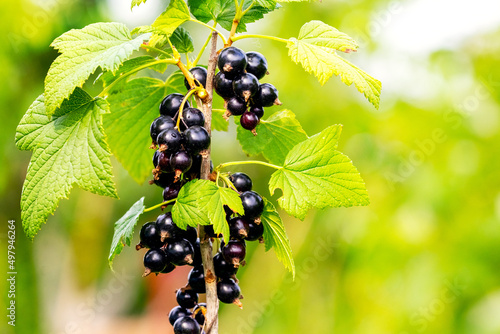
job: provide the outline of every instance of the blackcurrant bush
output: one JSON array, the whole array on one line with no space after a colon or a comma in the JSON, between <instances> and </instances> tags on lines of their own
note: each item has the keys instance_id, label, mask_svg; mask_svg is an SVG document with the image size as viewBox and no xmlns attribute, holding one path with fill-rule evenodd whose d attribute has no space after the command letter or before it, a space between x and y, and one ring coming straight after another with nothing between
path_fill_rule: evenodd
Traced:
<instances>
[{"instance_id":1,"label":"blackcurrant bush","mask_svg":"<svg viewBox=\"0 0 500 334\"><path fill-rule=\"evenodd\" d=\"M184 141L185 139L184 146L191 154L195 155L209 147L211 141L210 136L205 128L200 126L193 126L184 131Z\"/></svg>"},{"instance_id":2,"label":"blackcurrant bush","mask_svg":"<svg viewBox=\"0 0 500 334\"><path fill-rule=\"evenodd\" d=\"M244 241L236 240L229 240L229 242L222 248L221 252L224 257L224 259L235 267L238 268L240 264L244 259L246 254L246 247Z\"/></svg>"},{"instance_id":3,"label":"blackcurrant bush","mask_svg":"<svg viewBox=\"0 0 500 334\"><path fill-rule=\"evenodd\" d=\"M241 115L247 110L247 106L245 102L241 99L235 96L227 100L226 109L233 115L237 116Z\"/></svg>"},{"instance_id":4,"label":"blackcurrant bush","mask_svg":"<svg viewBox=\"0 0 500 334\"><path fill-rule=\"evenodd\" d=\"M249 241L254 241L260 239L263 235L264 231L264 227L262 223L258 224L253 221L248 222L248 224L249 229L247 236L245 239Z\"/></svg>"},{"instance_id":5,"label":"blackcurrant bush","mask_svg":"<svg viewBox=\"0 0 500 334\"><path fill-rule=\"evenodd\" d=\"M157 230L159 231L162 240L169 242L179 238L183 235L184 230L180 229L173 221L171 212L168 212L159 216L158 215L156 222L155 222Z\"/></svg>"},{"instance_id":6,"label":"blackcurrant bush","mask_svg":"<svg viewBox=\"0 0 500 334\"><path fill-rule=\"evenodd\" d=\"M184 98L185 97L181 94L177 93L173 93L166 96L161 103L159 108L160 110L160 114L174 118L175 116L178 112ZM184 108L189 108L190 106L189 102L187 100L185 104L184 103Z\"/></svg>"},{"instance_id":7,"label":"blackcurrant bush","mask_svg":"<svg viewBox=\"0 0 500 334\"><path fill-rule=\"evenodd\" d=\"M197 81L204 87L206 87L207 71L208 70L202 67L197 66L195 67L194 67L189 70ZM190 90L191 88L187 80L188 79L184 79L184 82L186 89Z\"/></svg>"},{"instance_id":8,"label":"blackcurrant bush","mask_svg":"<svg viewBox=\"0 0 500 334\"><path fill-rule=\"evenodd\" d=\"M247 63L246 54L240 49L232 46L224 49L220 52L218 59L218 67L220 71L224 72L224 73L228 79L234 78L237 74L241 73L245 70Z\"/></svg>"},{"instance_id":9,"label":"blackcurrant bush","mask_svg":"<svg viewBox=\"0 0 500 334\"><path fill-rule=\"evenodd\" d=\"M261 53L252 51L253 52L248 52L246 53L247 61L246 71L256 76L259 80L261 79L267 74L268 68L267 60L266 59Z\"/></svg>"},{"instance_id":10,"label":"blackcurrant bush","mask_svg":"<svg viewBox=\"0 0 500 334\"><path fill-rule=\"evenodd\" d=\"M150 133L152 140L153 144L157 144L157 138L159 133L167 129L175 127L175 123L171 116L167 116L161 115L161 116L155 119L152 123L150 127Z\"/></svg>"},{"instance_id":11,"label":"blackcurrant bush","mask_svg":"<svg viewBox=\"0 0 500 334\"><path fill-rule=\"evenodd\" d=\"M140 233L140 244L142 247L151 248L159 248L164 245L161 239L160 232L157 228L155 223L153 222L148 222L142 226Z\"/></svg>"},{"instance_id":12,"label":"blackcurrant bush","mask_svg":"<svg viewBox=\"0 0 500 334\"><path fill-rule=\"evenodd\" d=\"M238 269L236 266L236 268L230 263L226 261L223 255L219 252L213 257L215 274L218 278L227 278L231 277L237 273Z\"/></svg>"},{"instance_id":13,"label":"blackcurrant bush","mask_svg":"<svg viewBox=\"0 0 500 334\"><path fill-rule=\"evenodd\" d=\"M233 303L238 300L241 294L241 291L238 285L234 280L230 278L226 278L217 283L217 293L218 297L221 302L229 304Z\"/></svg>"},{"instance_id":14,"label":"blackcurrant bush","mask_svg":"<svg viewBox=\"0 0 500 334\"><path fill-rule=\"evenodd\" d=\"M240 119L240 123L243 128L247 130L254 130L258 124L259 123L259 119L257 115L251 112L244 112Z\"/></svg>"},{"instance_id":15,"label":"blackcurrant bush","mask_svg":"<svg viewBox=\"0 0 500 334\"><path fill-rule=\"evenodd\" d=\"M207 311L207 307L206 303L199 303L194 307L193 312L194 319L197 321L200 326L203 326L205 321L205 315Z\"/></svg>"},{"instance_id":16,"label":"blackcurrant bush","mask_svg":"<svg viewBox=\"0 0 500 334\"><path fill-rule=\"evenodd\" d=\"M260 106L251 105L249 111L253 113L260 119L264 116L264 108Z\"/></svg>"},{"instance_id":17,"label":"blackcurrant bush","mask_svg":"<svg viewBox=\"0 0 500 334\"><path fill-rule=\"evenodd\" d=\"M167 244L166 253L171 262L176 265L180 266L192 263L194 255L194 251L193 247L191 243L185 239L176 240Z\"/></svg>"},{"instance_id":18,"label":"blackcurrant bush","mask_svg":"<svg viewBox=\"0 0 500 334\"><path fill-rule=\"evenodd\" d=\"M177 319L184 317L188 317L192 315L192 312L188 309L184 308L180 306L175 306L170 312L168 318L169 316L169 321L173 326Z\"/></svg>"},{"instance_id":19,"label":"blackcurrant bush","mask_svg":"<svg viewBox=\"0 0 500 334\"><path fill-rule=\"evenodd\" d=\"M235 95L241 98L246 102L259 91L259 82L257 78L253 74L249 73L244 73L236 77L233 82L233 88Z\"/></svg>"},{"instance_id":20,"label":"blackcurrant bush","mask_svg":"<svg viewBox=\"0 0 500 334\"><path fill-rule=\"evenodd\" d=\"M230 230L230 234L231 238L238 239L244 239L247 237L249 228L248 223L245 218L241 217L235 217L228 221Z\"/></svg>"},{"instance_id":21,"label":"blackcurrant bush","mask_svg":"<svg viewBox=\"0 0 500 334\"><path fill-rule=\"evenodd\" d=\"M160 133L157 138L157 142L159 146L159 150L162 151L175 152L179 150L181 146L182 142L182 137L179 131L173 127L169 129L165 130Z\"/></svg>"},{"instance_id":22,"label":"blackcurrant bush","mask_svg":"<svg viewBox=\"0 0 500 334\"><path fill-rule=\"evenodd\" d=\"M200 293L206 293L206 288L204 276L204 269L202 265L198 265L193 268L190 272L188 276L188 281L189 285L195 292Z\"/></svg>"},{"instance_id":23,"label":"blackcurrant bush","mask_svg":"<svg viewBox=\"0 0 500 334\"><path fill-rule=\"evenodd\" d=\"M165 187L163 191L163 197L164 201L168 201L176 198L178 195L181 186L179 181L174 183L172 183Z\"/></svg>"},{"instance_id":24,"label":"blackcurrant bush","mask_svg":"<svg viewBox=\"0 0 500 334\"><path fill-rule=\"evenodd\" d=\"M172 154L170 158L170 164L173 169L177 172L178 172L182 173L186 171L191 167L192 163L192 159L190 154L183 150L181 150Z\"/></svg>"},{"instance_id":25,"label":"blackcurrant bush","mask_svg":"<svg viewBox=\"0 0 500 334\"><path fill-rule=\"evenodd\" d=\"M227 99L235 95L232 87L233 83L233 81L232 80L227 78L223 72L219 72L214 78L214 86L216 93L220 96L225 99Z\"/></svg>"},{"instance_id":26,"label":"blackcurrant bush","mask_svg":"<svg viewBox=\"0 0 500 334\"><path fill-rule=\"evenodd\" d=\"M196 125L200 126L204 126L205 122L205 118L203 114L199 109L193 108L186 108L188 109L184 109L182 115L181 130L184 130L183 127L184 123L186 127L191 127Z\"/></svg>"},{"instance_id":27,"label":"blackcurrant bush","mask_svg":"<svg viewBox=\"0 0 500 334\"><path fill-rule=\"evenodd\" d=\"M177 319L173 326L174 326L174 334L200 334L200 326L197 322L197 321L190 317L184 317Z\"/></svg>"},{"instance_id":28,"label":"blackcurrant bush","mask_svg":"<svg viewBox=\"0 0 500 334\"><path fill-rule=\"evenodd\" d=\"M198 295L194 290L188 289L182 290L184 289L179 289L176 294L176 299L179 306L189 309L193 308L198 302Z\"/></svg>"},{"instance_id":29,"label":"blackcurrant bush","mask_svg":"<svg viewBox=\"0 0 500 334\"><path fill-rule=\"evenodd\" d=\"M143 276L146 276L153 272L154 273L158 273L162 271L165 267L167 263L164 251L160 249L150 249L144 256L143 261L145 269Z\"/></svg>"},{"instance_id":30,"label":"blackcurrant bush","mask_svg":"<svg viewBox=\"0 0 500 334\"><path fill-rule=\"evenodd\" d=\"M282 104L278 97L278 91L273 85L268 83L260 84L258 91L253 98L254 105L265 107L270 107L274 105L280 105Z\"/></svg>"},{"instance_id":31,"label":"blackcurrant bush","mask_svg":"<svg viewBox=\"0 0 500 334\"><path fill-rule=\"evenodd\" d=\"M244 173L238 172L237 173L233 173L229 178L230 180L233 184L236 189L240 192L250 191L252 188L252 181L249 176Z\"/></svg>"},{"instance_id":32,"label":"blackcurrant bush","mask_svg":"<svg viewBox=\"0 0 500 334\"><path fill-rule=\"evenodd\" d=\"M264 202L261 196L257 193L253 191L245 191L240 196L246 217L250 219L254 219L260 217L263 211L264 207Z\"/></svg>"}]
</instances>

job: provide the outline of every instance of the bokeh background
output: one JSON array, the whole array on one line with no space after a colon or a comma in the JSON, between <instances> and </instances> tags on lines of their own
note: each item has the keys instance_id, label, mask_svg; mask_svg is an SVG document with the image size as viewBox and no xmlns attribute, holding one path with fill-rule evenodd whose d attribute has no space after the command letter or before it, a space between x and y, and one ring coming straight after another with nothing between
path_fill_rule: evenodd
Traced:
<instances>
[{"instance_id":1,"label":"bokeh background","mask_svg":"<svg viewBox=\"0 0 500 334\"><path fill-rule=\"evenodd\" d=\"M384 83L380 110L376 110L352 87L346 87L335 77L323 86L288 59L286 47L276 42L249 40L238 44L242 49L262 51L269 61L271 74L265 79L278 87L285 107L294 111L309 136L320 131L328 124L343 123L344 129L339 148L352 159L366 181L372 202L369 207L312 211L303 223L282 213L292 243L297 269L295 282L271 252L265 253L262 246L250 245L248 265L238 274L245 298L243 311L233 306L222 306L220 315L221 333L394 333L487 334L500 333L500 131L500 3L495 0L415 0L411 1L361 0L342 0L319 3L289 4L267 16L267 20L249 26L249 31L287 37L297 36L301 24L317 18L355 37L361 46L358 53L345 56ZM171 333L167 315L175 301L174 290L185 283L189 267L165 276L142 278L142 254L128 247L115 261L116 274L109 271L107 260L114 222L143 194L148 204L156 204L161 198L160 188L136 184L115 160L114 169L120 200L107 199L74 188L32 243L26 239L20 226L19 198L31 153L17 151L14 144L15 127L28 107L43 90L43 79L56 53L48 46L53 39L67 30L99 21L120 21L132 27L150 22L166 7L168 1L152 0L131 12L129 0L18 0L1 2L0 86L1 126L0 184L1 210L0 214L1 272L7 273L6 220L16 219L17 311L16 327L7 326L7 280L0 276L1 310L0 333ZM237 142L233 125L228 133L214 133L214 163L245 158ZM269 198L266 182L272 171L257 166L239 169L251 175L259 192ZM208 32L187 23L198 43L204 40ZM142 218L141 223L154 219L154 214ZM268 114L280 109L268 108Z\"/></svg>"}]
</instances>

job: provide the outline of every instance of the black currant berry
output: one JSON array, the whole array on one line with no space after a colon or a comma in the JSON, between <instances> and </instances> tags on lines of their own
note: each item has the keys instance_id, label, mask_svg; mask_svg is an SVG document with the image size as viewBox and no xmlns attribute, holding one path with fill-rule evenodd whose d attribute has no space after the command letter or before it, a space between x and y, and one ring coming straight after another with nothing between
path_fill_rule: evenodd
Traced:
<instances>
[{"instance_id":1,"label":"black currant berry","mask_svg":"<svg viewBox=\"0 0 500 334\"><path fill-rule=\"evenodd\" d=\"M195 83L197 81L204 87L206 87L207 71L208 70L202 67L197 66L195 67L194 67L189 70L193 75L196 80L195 79ZM191 88L187 80L188 79L184 79L184 82L186 89L190 90Z\"/></svg>"},{"instance_id":2,"label":"black currant berry","mask_svg":"<svg viewBox=\"0 0 500 334\"><path fill-rule=\"evenodd\" d=\"M200 303L196 305L193 310L194 319L197 321L200 326L203 326L205 321L205 315L207 311L207 307L206 303Z\"/></svg>"},{"instance_id":3,"label":"black currant berry","mask_svg":"<svg viewBox=\"0 0 500 334\"><path fill-rule=\"evenodd\" d=\"M183 150L181 150L172 154L170 158L170 164L173 169L177 172L178 172L182 173L186 171L191 167L192 163L192 159L190 154Z\"/></svg>"},{"instance_id":4,"label":"black currant berry","mask_svg":"<svg viewBox=\"0 0 500 334\"><path fill-rule=\"evenodd\" d=\"M264 231L264 227L262 223L258 224L253 221L248 222L248 224L249 229L247 236L245 239L249 241L254 241L260 239L263 235Z\"/></svg>"},{"instance_id":5,"label":"black currant berry","mask_svg":"<svg viewBox=\"0 0 500 334\"><path fill-rule=\"evenodd\" d=\"M193 308L198 302L198 295L195 291L186 289L185 290L179 289L176 294L176 299L179 306L189 309Z\"/></svg>"},{"instance_id":6,"label":"black currant berry","mask_svg":"<svg viewBox=\"0 0 500 334\"><path fill-rule=\"evenodd\" d=\"M155 222L157 230L158 230L163 241L169 242L180 237L185 231L179 228L173 221L171 212L168 212L159 216L158 215L156 222Z\"/></svg>"},{"instance_id":7,"label":"black currant berry","mask_svg":"<svg viewBox=\"0 0 500 334\"><path fill-rule=\"evenodd\" d=\"M156 161L152 160L158 170L164 172L172 172L173 170L170 163L170 154L166 152L160 152L158 149L155 153Z\"/></svg>"},{"instance_id":8,"label":"black currant berry","mask_svg":"<svg viewBox=\"0 0 500 334\"><path fill-rule=\"evenodd\" d=\"M213 257L215 274L218 278L229 278L236 274L238 270L238 268L233 265L225 260L224 256L219 252Z\"/></svg>"},{"instance_id":9,"label":"black currant berry","mask_svg":"<svg viewBox=\"0 0 500 334\"><path fill-rule=\"evenodd\" d=\"M150 184L154 184L153 183L162 188L166 188L167 187L174 182L174 177L176 176L172 173L161 173L156 176L158 177L156 180L156 178L151 181L150 180Z\"/></svg>"},{"instance_id":10,"label":"black currant berry","mask_svg":"<svg viewBox=\"0 0 500 334\"><path fill-rule=\"evenodd\" d=\"M197 266L202 264L202 258L201 253L200 242L199 238L193 243L192 241L191 243L194 249L194 251L193 262L189 265L193 266Z\"/></svg>"},{"instance_id":11,"label":"black currant berry","mask_svg":"<svg viewBox=\"0 0 500 334\"><path fill-rule=\"evenodd\" d=\"M181 146L182 142L182 137L178 130L174 128L169 129L165 130L160 133L157 138L157 142L159 146L159 150L162 151L175 152L179 150Z\"/></svg>"},{"instance_id":12,"label":"black currant berry","mask_svg":"<svg viewBox=\"0 0 500 334\"><path fill-rule=\"evenodd\" d=\"M238 285L234 280L230 278L226 278L217 283L217 293L218 297L221 302L229 304L233 303L238 300L241 294L241 291Z\"/></svg>"},{"instance_id":13,"label":"black currant berry","mask_svg":"<svg viewBox=\"0 0 500 334\"><path fill-rule=\"evenodd\" d=\"M189 128L183 133L185 142L184 143L185 148L192 154L195 155L202 151L206 149L210 146L210 136L205 128L196 125Z\"/></svg>"},{"instance_id":14,"label":"black currant berry","mask_svg":"<svg viewBox=\"0 0 500 334\"><path fill-rule=\"evenodd\" d=\"M241 217L235 217L228 221L230 230L230 234L231 238L238 239L244 239L247 237L249 228L248 223L245 218Z\"/></svg>"},{"instance_id":15,"label":"black currant berry","mask_svg":"<svg viewBox=\"0 0 500 334\"><path fill-rule=\"evenodd\" d=\"M264 203L262 197L257 193L253 191L246 191L240 195L246 218L253 219L258 218L262 214L264 207Z\"/></svg>"},{"instance_id":16,"label":"black currant berry","mask_svg":"<svg viewBox=\"0 0 500 334\"><path fill-rule=\"evenodd\" d=\"M233 115L237 116L241 115L247 110L247 106L245 102L241 99L235 96L227 100L226 109Z\"/></svg>"},{"instance_id":17,"label":"black currant berry","mask_svg":"<svg viewBox=\"0 0 500 334\"><path fill-rule=\"evenodd\" d=\"M197 229L191 226L187 226L186 230L182 230L181 228L181 238L183 238L190 242L193 246L194 248L194 245L197 241L198 237L197 233Z\"/></svg>"},{"instance_id":18,"label":"black currant berry","mask_svg":"<svg viewBox=\"0 0 500 334\"><path fill-rule=\"evenodd\" d=\"M164 201L168 201L176 198L178 195L181 186L179 181L174 183L172 183L165 187L163 191L163 197Z\"/></svg>"},{"instance_id":19,"label":"black currant berry","mask_svg":"<svg viewBox=\"0 0 500 334\"><path fill-rule=\"evenodd\" d=\"M171 116L165 116L161 115L161 116L155 119L152 123L150 127L150 133L152 140L153 144L157 144L157 138L159 133L167 129L175 127L175 123Z\"/></svg>"},{"instance_id":20,"label":"black currant berry","mask_svg":"<svg viewBox=\"0 0 500 334\"><path fill-rule=\"evenodd\" d=\"M229 240L229 242L222 248L221 252L225 260L231 264L236 268L240 267L240 263L244 260L246 253L246 247L244 241L236 240Z\"/></svg>"},{"instance_id":21,"label":"black currant berry","mask_svg":"<svg viewBox=\"0 0 500 334\"><path fill-rule=\"evenodd\" d=\"M257 115L251 112L244 112L240 119L240 123L243 128L250 131L255 129L259 122L259 119Z\"/></svg>"},{"instance_id":22,"label":"black currant berry","mask_svg":"<svg viewBox=\"0 0 500 334\"><path fill-rule=\"evenodd\" d=\"M214 231L213 225L206 225L208 226L204 226L205 233L208 237L213 238L220 238L221 236L221 234L216 234Z\"/></svg>"},{"instance_id":23,"label":"black currant berry","mask_svg":"<svg viewBox=\"0 0 500 334\"><path fill-rule=\"evenodd\" d=\"M241 98L246 102L259 91L259 82L256 76L250 73L245 73L236 77L233 82L233 88L235 95Z\"/></svg>"},{"instance_id":24,"label":"black currant berry","mask_svg":"<svg viewBox=\"0 0 500 334\"><path fill-rule=\"evenodd\" d=\"M246 71L256 76L259 80L261 79L267 74L268 68L267 60L266 59L261 53L252 51L253 52L248 52L246 53L247 61Z\"/></svg>"},{"instance_id":25,"label":"black currant berry","mask_svg":"<svg viewBox=\"0 0 500 334\"><path fill-rule=\"evenodd\" d=\"M254 105L265 107L270 107L274 105L280 105L282 104L278 97L278 91L273 85L268 83L260 84L258 91L253 98Z\"/></svg>"},{"instance_id":26,"label":"black currant berry","mask_svg":"<svg viewBox=\"0 0 500 334\"><path fill-rule=\"evenodd\" d=\"M142 226L140 233L140 246L147 248L159 248L164 245L161 239L160 232L157 228L155 222L148 222Z\"/></svg>"},{"instance_id":27,"label":"black currant berry","mask_svg":"<svg viewBox=\"0 0 500 334\"><path fill-rule=\"evenodd\" d=\"M195 179L200 178L200 174L202 161L203 157L200 155L196 155L192 157L193 162L191 167L185 174L187 175L184 175L190 179Z\"/></svg>"},{"instance_id":28,"label":"black currant berry","mask_svg":"<svg viewBox=\"0 0 500 334\"><path fill-rule=\"evenodd\" d=\"M144 256L143 261L145 269L143 276L146 276L153 272L154 273L158 273L162 271L165 267L167 263L164 251L160 249L150 249Z\"/></svg>"},{"instance_id":29,"label":"black currant berry","mask_svg":"<svg viewBox=\"0 0 500 334\"><path fill-rule=\"evenodd\" d=\"M249 110L249 111L253 113L260 119L264 116L264 111L263 107L252 105Z\"/></svg>"},{"instance_id":30,"label":"black currant berry","mask_svg":"<svg viewBox=\"0 0 500 334\"><path fill-rule=\"evenodd\" d=\"M176 267L175 265L169 262L168 262L166 266L160 273L165 274L172 272Z\"/></svg>"},{"instance_id":31,"label":"black currant berry","mask_svg":"<svg viewBox=\"0 0 500 334\"><path fill-rule=\"evenodd\" d=\"M188 317L192 315L192 312L188 309L184 308L180 306L175 306L170 312L168 318L169 316L169 321L171 324L172 325L180 318L184 317Z\"/></svg>"},{"instance_id":32,"label":"black currant berry","mask_svg":"<svg viewBox=\"0 0 500 334\"><path fill-rule=\"evenodd\" d=\"M173 93L166 96L161 103L159 108L160 110L160 114L174 118L175 116L178 112L184 98L185 97L181 94L177 93ZM189 102L187 100L185 104L184 103L184 108L189 108L190 106Z\"/></svg>"},{"instance_id":33,"label":"black currant berry","mask_svg":"<svg viewBox=\"0 0 500 334\"><path fill-rule=\"evenodd\" d=\"M171 262L177 266L180 266L192 263L194 255L194 251L193 247L191 243L185 239L176 240L168 244L166 248L166 253Z\"/></svg>"},{"instance_id":34,"label":"black currant berry","mask_svg":"<svg viewBox=\"0 0 500 334\"><path fill-rule=\"evenodd\" d=\"M238 172L237 173L233 173L229 178L230 180L233 184L237 191L241 192L250 191L252 188L252 181L249 176L244 173Z\"/></svg>"},{"instance_id":35,"label":"black currant berry","mask_svg":"<svg viewBox=\"0 0 500 334\"><path fill-rule=\"evenodd\" d=\"M224 49L220 52L218 59L218 67L220 71L224 72L224 73L228 79L234 78L237 74L241 73L245 70L247 63L246 54L240 49L232 46Z\"/></svg>"},{"instance_id":36,"label":"black currant berry","mask_svg":"<svg viewBox=\"0 0 500 334\"><path fill-rule=\"evenodd\" d=\"M182 116L182 120L181 124L188 128L196 125L200 126L204 126L205 122L205 118L203 114L199 109L193 108L188 108L183 110ZM182 125L180 129L183 129Z\"/></svg>"},{"instance_id":37,"label":"black currant berry","mask_svg":"<svg viewBox=\"0 0 500 334\"><path fill-rule=\"evenodd\" d=\"M232 87L233 86L233 82L232 80L227 78L223 72L219 72L214 78L214 86L216 93L220 96L225 99L227 99L235 95Z\"/></svg>"},{"instance_id":38,"label":"black currant berry","mask_svg":"<svg viewBox=\"0 0 500 334\"><path fill-rule=\"evenodd\" d=\"M190 317L183 317L178 319L177 319L173 326L174 326L174 334L200 334L200 327L196 320Z\"/></svg>"},{"instance_id":39,"label":"black currant berry","mask_svg":"<svg viewBox=\"0 0 500 334\"><path fill-rule=\"evenodd\" d=\"M206 288L204 276L204 270L202 265L198 265L193 268L190 272L188 276L188 281L189 285L195 292L200 293L206 293Z\"/></svg>"}]
</instances>

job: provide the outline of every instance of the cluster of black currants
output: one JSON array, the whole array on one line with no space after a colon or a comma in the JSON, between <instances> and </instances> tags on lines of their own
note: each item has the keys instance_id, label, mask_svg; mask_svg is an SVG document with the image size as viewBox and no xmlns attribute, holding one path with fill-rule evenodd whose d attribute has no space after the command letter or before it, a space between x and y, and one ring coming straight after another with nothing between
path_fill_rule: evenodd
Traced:
<instances>
[{"instance_id":1,"label":"cluster of black currants","mask_svg":"<svg viewBox=\"0 0 500 334\"><path fill-rule=\"evenodd\" d=\"M245 52L238 48L231 46L221 50L218 59L218 66L219 70L214 79L214 87L217 94L224 98L226 111L225 117L227 118L232 115L241 116L240 121L242 127L256 134L255 129L264 114L264 107L270 107L274 105L281 105L278 95L278 90L271 84L267 83L259 84L259 80L263 78L268 72L268 67L266 58L261 54L257 52Z\"/></svg>"}]
</instances>

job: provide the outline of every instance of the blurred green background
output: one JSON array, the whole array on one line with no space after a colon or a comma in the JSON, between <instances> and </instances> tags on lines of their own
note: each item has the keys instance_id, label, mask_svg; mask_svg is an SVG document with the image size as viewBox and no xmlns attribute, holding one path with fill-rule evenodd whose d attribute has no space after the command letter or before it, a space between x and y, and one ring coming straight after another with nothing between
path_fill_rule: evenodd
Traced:
<instances>
[{"instance_id":1,"label":"blurred green background","mask_svg":"<svg viewBox=\"0 0 500 334\"><path fill-rule=\"evenodd\" d=\"M282 213L296 259L297 277L294 282L271 252L265 253L262 246L250 245L248 264L238 275L245 299L243 311L233 306L221 307L221 333L420 333L487 334L500 333L500 163L500 117L500 4L495 0L461 1L436 0L394 1L346 0L285 5L259 24L250 25L248 30L285 37L296 36L302 24L317 18L355 37L361 46L359 53L345 56L384 83L381 108L375 111L353 87L346 87L335 76L322 88L313 77L291 62L283 45L268 41L248 40L237 45L244 49L261 51L267 56L271 74L265 79L278 87L283 106L294 111L309 136L331 124L345 125L339 148L353 160L366 182L372 202L369 207L312 211L303 223ZM15 127L32 101L43 91L43 79L56 54L48 44L65 31L99 21L122 21L131 27L150 22L164 9L168 1L152 0L130 13L130 1L64 0L36 1L3 1L1 14L2 47L0 51L0 103L2 114L0 137L1 254L0 272L7 272L7 219L16 219L17 313L16 327L7 326L7 280L0 280L2 310L1 333L170 333L167 314L175 302L174 290L185 284L189 268L182 268L167 276L142 278L142 254L128 247L116 260L114 275L106 265L114 222L143 194L150 205L159 202L162 192L156 187L135 184L115 160L115 179L121 200L117 201L74 189L32 242L25 238L20 225L19 196L31 153L18 151L14 145ZM233 124L228 133L214 132L214 163L245 158L236 140ZM269 198L266 184L272 170L258 167L240 168L252 177L257 191ZM205 40L206 30L189 25L197 42ZM154 219L154 214L142 218L141 223ZM266 110L267 115L280 109L275 107Z\"/></svg>"}]
</instances>

